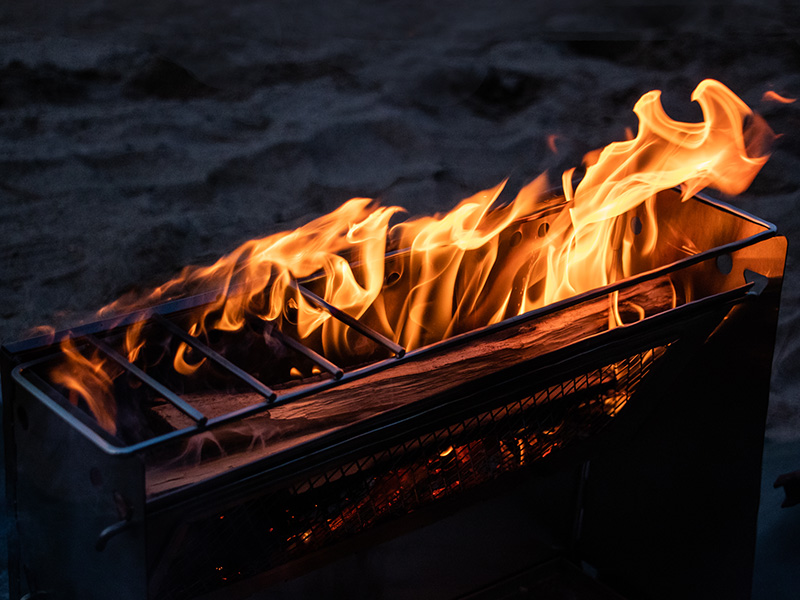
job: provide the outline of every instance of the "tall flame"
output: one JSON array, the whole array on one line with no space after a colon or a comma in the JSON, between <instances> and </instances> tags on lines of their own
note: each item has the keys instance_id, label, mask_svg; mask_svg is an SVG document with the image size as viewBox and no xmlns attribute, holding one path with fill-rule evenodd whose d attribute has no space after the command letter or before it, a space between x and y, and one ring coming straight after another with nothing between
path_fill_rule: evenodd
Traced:
<instances>
[{"instance_id":1,"label":"tall flame","mask_svg":"<svg viewBox=\"0 0 800 600\"><path fill-rule=\"evenodd\" d=\"M87 403L88 407L97 419L99 424L106 430L112 432L116 432L116 406L113 396L113 381L116 375L110 368L106 360L97 353L88 358L81 354L69 338L62 342L61 346L66 358L65 362L56 367L51 374L54 383L61 385L68 389L70 402L76 406L81 398Z\"/></svg>"},{"instance_id":2,"label":"tall flame","mask_svg":"<svg viewBox=\"0 0 800 600\"><path fill-rule=\"evenodd\" d=\"M727 194L741 193L768 159L765 148L772 135L767 125L722 83L707 79L696 87L691 99L698 102L705 118L699 123L678 122L668 117L661 106L659 90L646 93L633 108L640 121L637 136L586 156L586 176L573 188L573 169L563 175L563 207L536 236L513 233L515 224L541 209L547 184L543 175L523 188L512 203L497 202L506 182L466 199L445 215L410 220L391 226L390 221L402 209L376 206L370 199L354 198L336 210L297 229L247 242L209 267L187 267L180 276L133 303L121 300L103 309L104 314L158 302L201 289L220 289L219 300L193 315L190 333L197 336L214 330L236 331L253 319L274 322L291 321L299 338L319 337L323 354L357 352L347 336L347 326L310 302L297 290L296 280L314 276L324 300L411 350L476 327L481 327L629 276L632 272L632 235L621 217L642 205L651 209L656 193L681 185L684 200L709 185ZM111 380L101 359L82 356L68 339L64 346L67 361L56 369L54 379L86 402L104 429L115 431ZM130 328L125 343L130 360L135 361L143 343L141 326ZM189 375L200 366L186 361L184 344L173 358L176 371ZM657 234L653 210L647 210L649 225L645 251L655 246ZM387 260L387 250L406 250ZM503 245L502 235L514 235Z\"/></svg>"}]
</instances>

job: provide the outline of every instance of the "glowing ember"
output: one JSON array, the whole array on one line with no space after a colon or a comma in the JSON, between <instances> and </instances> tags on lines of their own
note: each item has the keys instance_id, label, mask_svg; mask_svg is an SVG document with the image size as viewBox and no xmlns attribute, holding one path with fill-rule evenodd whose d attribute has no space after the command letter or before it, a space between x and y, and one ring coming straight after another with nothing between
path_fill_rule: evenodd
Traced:
<instances>
[{"instance_id":1,"label":"glowing ember","mask_svg":"<svg viewBox=\"0 0 800 600\"><path fill-rule=\"evenodd\" d=\"M646 206L645 241L637 240L639 254L653 250L658 234L652 207L657 193L680 185L684 201L708 185L730 195L743 192L767 160L766 149L773 135L768 126L723 84L707 79L691 95L701 108L705 119L699 123L675 122L664 113L658 90L645 94L633 108L640 121L637 135L586 156L586 176L573 188L573 169L562 175L563 199L556 214L534 235L524 235L516 225L554 203L545 201L546 181L543 175L523 188L512 203L497 202L505 183L467 198L446 215L413 219L391 225L399 207L377 207L370 199L354 198L334 211L295 230L247 242L209 267L189 267L178 277L138 300L120 300L100 311L102 315L154 304L201 290L221 290L218 300L192 314L188 332L195 337L238 330L254 320L275 325L327 356L359 355L360 349L347 325L310 301L297 289L297 281L311 277L314 291L332 305L409 350L500 321L562 299L609 284L634 274L632 211ZM63 344L67 359L53 373L54 381L68 389L73 404L83 400L105 430L116 432L112 387L116 374L99 356L84 357L68 340ZM174 371L189 376L204 363L182 344L174 356ZM130 361L136 361L145 342L142 324L128 328L124 346ZM610 326L622 323L613 308ZM387 252L403 250L387 259ZM295 367L292 376L303 376Z\"/></svg>"}]
</instances>

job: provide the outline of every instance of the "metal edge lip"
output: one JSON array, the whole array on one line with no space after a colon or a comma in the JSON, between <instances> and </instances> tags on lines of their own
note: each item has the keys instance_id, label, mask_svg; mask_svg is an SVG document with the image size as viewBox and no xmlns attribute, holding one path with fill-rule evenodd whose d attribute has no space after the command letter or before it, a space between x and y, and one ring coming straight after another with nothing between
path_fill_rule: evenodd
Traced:
<instances>
[{"instance_id":1,"label":"metal edge lip","mask_svg":"<svg viewBox=\"0 0 800 600\"><path fill-rule=\"evenodd\" d=\"M279 396L272 404L259 403L208 420L207 424L178 430L128 446L111 444L75 417L34 383L26 380L23 371L57 355L50 352L44 357L20 365L13 370L12 377L29 391L52 406L85 434L89 435L103 450L112 454L130 454L191 435L196 432L218 427L235 420L258 414L283 403L300 399L384 369L401 361L417 359L430 352L447 348L484 335L494 333L517 324L523 323L667 274L753 244L776 235L777 229L775 225L725 203L701 194L696 194L692 198L764 227L764 231L687 257L666 265L618 281L612 284L576 295L511 318L419 348L400 357L389 358L347 373L338 380L327 380L303 390ZM154 314L169 314L175 311L193 307L212 301L218 297L218 292L208 292L203 294L170 301L161 305L86 325L86 329L104 331L103 326L111 324L111 328L146 318ZM79 331L84 335L91 333L80 328L72 331L60 332L66 337ZM21 343L40 341L41 336ZM44 336L49 341L53 342L51 336ZM13 345L5 349L12 351Z\"/></svg>"},{"instance_id":2,"label":"metal edge lip","mask_svg":"<svg viewBox=\"0 0 800 600\"><path fill-rule=\"evenodd\" d=\"M702 192L697 192L692 198L720 209L733 215L738 216L753 223L764 227L773 233L777 233L777 226L774 224L728 203L712 197Z\"/></svg>"}]
</instances>

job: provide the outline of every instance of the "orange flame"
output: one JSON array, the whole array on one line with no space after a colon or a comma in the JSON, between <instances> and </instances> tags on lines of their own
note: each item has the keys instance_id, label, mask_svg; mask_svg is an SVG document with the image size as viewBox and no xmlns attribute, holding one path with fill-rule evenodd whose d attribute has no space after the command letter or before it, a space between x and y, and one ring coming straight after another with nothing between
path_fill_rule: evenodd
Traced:
<instances>
[{"instance_id":1,"label":"orange flame","mask_svg":"<svg viewBox=\"0 0 800 600\"><path fill-rule=\"evenodd\" d=\"M769 90L762 95L762 101L772 101L784 104L794 103L797 99L785 97L775 92L776 91Z\"/></svg>"},{"instance_id":2,"label":"orange flame","mask_svg":"<svg viewBox=\"0 0 800 600\"><path fill-rule=\"evenodd\" d=\"M191 364L186 361L185 355L190 349L189 345L185 342L181 342L175 354L173 362L173 368L179 373L183 375L191 375L199 369L205 361L205 357L201 359L198 363ZM193 336L197 334L198 325L194 324L189 330L189 333ZM129 360L135 361L136 356L131 356L129 352ZM138 356L138 348L136 352Z\"/></svg>"},{"instance_id":3,"label":"orange flame","mask_svg":"<svg viewBox=\"0 0 800 600\"><path fill-rule=\"evenodd\" d=\"M65 339L61 344L62 350L65 354L67 360L57 366L51 373L53 382L66 388L70 391L70 401L73 405L77 405L80 397L84 400L103 428L112 433L116 433L116 406L113 395L113 381L115 374L107 367L105 359L95 352L90 359L81 354L70 339Z\"/></svg>"},{"instance_id":4,"label":"orange flame","mask_svg":"<svg viewBox=\"0 0 800 600\"><path fill-rule=\"evenodd\" d=\"M550 151L554 154L558 154L558 150L556 142L561 136L557 134L551 134L547 136L547 144Z\"/></svg>"},{"instance_id":5,"label":"orange flame","mask_svg":"<svg viewBox=\"0 0 800 600\"><path fill-rule=\"evenodd\" d=\"M219 300L193 315L190 333L195 336L211 330L236 331L250 318L289 324L300 338L319 338L323 354L358 353L348 336L348 326L306 300L297 290L296 280L311 277L324 300L411 350L607 284L632 275L633 241L625 215L642 205L647 206L645 252L654 247L658 233L652 209L656 193L681 185L683 201L709 185L730 195L742 192L768 159L763 149L772 133L731 90L715 80L704 80L691 95L700 105L705 119L699 123L674 122L662 109L659 90L646 93L633 108L640 121L636 136L587 155L585 177L573 188L573 169L563 174L563 208L534 234L516 225L540 211L547 185L543 175L523 188L512 203L498 202L506 182L467 198L446 215L413 219L390 227L390 219L402 210L396 207L374 207L370 199L354 198L336 210L297 229L247 242L209 267L187 267L181 275L134 304L139 307L203 289L220 289ZM101 358L86 359L65 342L68 364L59 371L58 382L85 399L103 428L114 430L113 403L105 399L111 383ZM141 327L129 329L126 347L130 360L135 360L142 346ZM188 365L183 344L174 358L174 369L187 375L203 364ZM102 310L106 313L131 308L130 303L121 300ZM388 260L385 253L390 249L406 249Z\"/></svg>"}]
</instances>

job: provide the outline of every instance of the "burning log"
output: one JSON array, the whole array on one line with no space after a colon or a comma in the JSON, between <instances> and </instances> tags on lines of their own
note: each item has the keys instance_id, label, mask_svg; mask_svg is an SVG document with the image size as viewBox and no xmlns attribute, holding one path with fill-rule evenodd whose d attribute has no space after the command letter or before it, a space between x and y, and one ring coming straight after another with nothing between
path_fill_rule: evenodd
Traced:
<instances>
[{"instance_id":1,"label":"burning log","mask_svg":"<svg viewBox=\"0 0 800 600\"><path fill-rule=\"evenodd\" d=\"M173 457L155 469L149 481L152 494L175 485L183 485L262 457L271 455L347 425L352 425L382 413L445 393L458 385L467 385L502 366L508 368L552 352L577 340L606 331L615 313L627 315L633 320L662 313L674 307L675 291L669 279L658 279L624 291L613 307L611 298L604 296L561 312L494 333L488 332L477 339L458 340L436 352L428 352L419 361L412 357L377 371L347 378L346 382L315 393L306 399L296 399L240 422L232 427L222 428L188 444L177 461ZM185 395L185 399L204 414L220 414L259 405L263 398L253 391L211 391ZM165 403L152 409L175 429L190 428L192 421ZM283 391L291 393L314 383L300 381ZM609 387L620 383L616 380L596 381L594 385Z\"/></svg>"},{"instance_id":2,"label":"burning log","mask_svg":"<svg viewBox=\"0 0 800 600\"><path fill-rule=\"evenodd\" d=\"M455 344L421 360L408 360L366 376L352 378L345 383L318 393L308 400L297 400L271 409L265 418L266 436L281 445L292 443L292 436L311 430L319 431L320 424L333 428L421 399L452 387L454 381L464 384L482 376L499 365L510 366L550 352L573 340L599 333L608 329L611 307L609 297L603 297L581 305L565 314L547 315L533 323L523 323L513 329L494 334L489 333L470 343ZM635 291L627 290L619 300L619 311L629 315L658 314L674 307L675 291L668 278L647 282ZM229 392L210 391L184 395L185 399L205 414L221 414L259 404L264 399L252 391ZM193 423L185 416L163 405L153 409L177 430ZM282 391L289 393L315 381L300 380ZM216 439L226 447L224 440Z\"/></svg>"}]
</instances>

